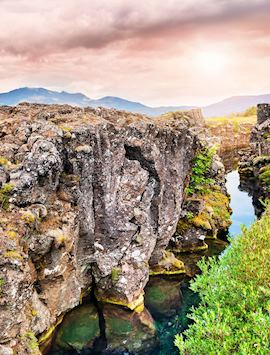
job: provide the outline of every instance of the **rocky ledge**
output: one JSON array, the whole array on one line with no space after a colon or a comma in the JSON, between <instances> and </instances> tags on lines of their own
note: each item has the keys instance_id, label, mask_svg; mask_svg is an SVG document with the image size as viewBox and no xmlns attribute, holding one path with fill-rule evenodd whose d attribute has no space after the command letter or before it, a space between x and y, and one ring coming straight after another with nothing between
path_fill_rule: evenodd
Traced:
<instances>
[{"instance_id":1,"label":"rocky ledge","mask_svg":"<svg viewBox=\"0 0 270 355\"><path fill-rule=\"evenodd\" d=\"M200 137L203 133L203 120L199 110L162 116L154 121L144 116L108 109L74 108L69 106L21 104L16 107L0 107L0 205L0 345L0 353L7 354L15 353L24 354L39 352L34 338L45 331L50 334L54 325L61 320L61 316L79 304L83 296L94 290L97 300L123 305L132 309L142 305L144 289L149 277L149 270L162 265L164 251L175 232L182 209L185 188L189 180L192 162L201 144Z\"/></svg>"}]
</instances>

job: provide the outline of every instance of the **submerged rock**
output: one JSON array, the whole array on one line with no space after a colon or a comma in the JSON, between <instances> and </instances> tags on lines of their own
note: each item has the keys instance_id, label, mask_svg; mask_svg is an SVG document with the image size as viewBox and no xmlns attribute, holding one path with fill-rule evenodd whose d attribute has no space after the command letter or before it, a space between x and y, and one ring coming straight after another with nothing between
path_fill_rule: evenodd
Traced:
<instances>
[{"instance_id":1,"label":"submerged rock","mask_svg":"<svg viewBox=\"0 0 270 355\"><path fill-rule=\"evenodd\" d=\"M152 350L157 344L156 332L154 322L150 314L146 308L140 312L131 311L117 306L107 304L103 306L104 321L105 319L106 334L107 348L105 352L107 354L115 353L116 354L122 354L125 352L132 354L146 354Z\"/></svg>"},{"instance_id":2,"label":"submerged rock","mask_svg":"<svg viewBox=\"0 0 270 355\"><path fill-rule=\"evenodd\" d=\"M51 353L56 354L62 351L72 351L78 353L85 349L92 349L95 341L100 335L99 320L98 313L96 307L92 304L85 304L72 311L66 315L57 332L57 334Z\"/></svg>"},{"instance_id":3,"label":"submerged rock","mask_svg":"<svg viewBox=\"0 0 270 355\"><path fill-rule=\"evenodd\" d=\"M155 277L151 277L145 289L145 304L153 316L158 319L163 318L167 318L172 316L176 314L180 307L182 302L182 295L180 287L181 282L179 281L168 278L164 279L156 276Z\"/></svg>"}]
</instances>

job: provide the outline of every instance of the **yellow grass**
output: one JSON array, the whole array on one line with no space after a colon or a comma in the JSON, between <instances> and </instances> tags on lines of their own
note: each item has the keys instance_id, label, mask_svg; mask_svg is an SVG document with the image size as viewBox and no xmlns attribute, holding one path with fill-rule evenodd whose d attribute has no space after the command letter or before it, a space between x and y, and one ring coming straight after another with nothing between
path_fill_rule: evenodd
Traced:
<instances>
[{"instance_id":1,"label":"yellow grass","mask_svg":"<svg viewBox=\"0 0 270 355\"><path fill-rule=\"evenodd\" d=\"M219 117L209 118L205 119L206 123L208 126L219 125L229 124L233 123L240 124L253 124L255 125L257 121L257 119L256 115L252 115L252 116L243 116L223 117Z\"/></svg>"}]
</instances>

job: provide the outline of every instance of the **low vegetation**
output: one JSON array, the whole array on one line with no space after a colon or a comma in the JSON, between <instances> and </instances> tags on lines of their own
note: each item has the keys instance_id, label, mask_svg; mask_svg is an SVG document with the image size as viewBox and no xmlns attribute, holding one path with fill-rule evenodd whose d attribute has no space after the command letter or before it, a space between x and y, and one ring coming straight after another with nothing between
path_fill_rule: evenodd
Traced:
<instances>
[{"instance_id":1,"label":"low vegetation","mask_svg":"<svg viewBox=\"0 0 270 355\"><path fill-rule=\"evenodd\" d=\"M203 193L207 189L210 184L214 183L214 180L208 177L208 174L211 167L213 156L216 151L216 147L206 148L200 151L193 160L192 165L192 171L190 180L189 185L186 189L186 192L188 195L192 195L196 193Z\"/></svg>"},{"instance_id":2,"label":"low vegetation","mask_svg":"<svg viewBox=\"0 0 270 355\"><path fill-rule=\"evenodd\" d=\"M241 124L251 124L255 125L257 121L257 110L256 106L253 106L241 113L234 113L230 115L221 117L215 117L209 118L206 120L206 124L210 126L220 125L229 124L233 124L235 129L235 130L239 128Z\"/></svg>"},{"instance_id":3,"label":"low vegetation","mask_svg":"<svg viewBox=\"0 0 270 355\"><path fill-rule=\"evenodd\" d=\"M270 239L270 209L269 206L261 220L256 222L249 230L244 227L241 236L231 240L231 245L220 259L212 258L208 261L204 260L199 263L202 272L191 285L192 290L199 294L201 301L200 306L192 311L190 317L193 322L183 334L176 337L175 343L181 354L201 354L214 355L241 354L245 355L252 354L270 354L270 348Z\"/></svg>"},{"instance_id":4,"label":"low vegetation","mask_svg":"<svg viewBox=\"0 0 270 355\"><path fill-rule=\"evenodd\" d=\"M262 184L267 185L268 190L270 193L270 166L269 164L260 169L259 176L259 178L262 183Z\"/></svg>"}]
</instances>

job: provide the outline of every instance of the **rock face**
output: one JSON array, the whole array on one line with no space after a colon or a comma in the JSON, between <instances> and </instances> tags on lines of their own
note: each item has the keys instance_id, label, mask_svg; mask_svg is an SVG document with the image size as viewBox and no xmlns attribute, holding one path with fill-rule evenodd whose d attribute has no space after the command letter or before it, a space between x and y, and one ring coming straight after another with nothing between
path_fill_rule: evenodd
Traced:
<instances>
[{"instance_id":1,"label":"rock face","mask_svg":"<svg viewBox=\"0 0 270 355\"><path fill-rule=\"evenodd\" d=\"M257 107L257 123L253 130L252 130L250 142L253 152L256 156L265 155L269 155L270 153L270 105L268 104L259 104Z\"/></svg>"},{"instance_id":2,"label":"rock face","mask_svg":"<svg viewBox=\"0 0 270 355\"><path fill-rule=\"evenodd\" d=\"M178 222L175 235L171 240L169 247L174 253L199 252L207 249L209 240L218 238L221 234L226 235L228 228L231 223L230 216L231 210L229 205L230 201L229 197L226 192L225 181L225 172L224 167L219 157L215 154L215 150L206 145L199 150L193 161L191 178L188 186L186 190L186 196L182 208L181 217Z\"/></svg>"},{"instance_id":3,"label":"rock face","mask_svg":"<svg viewBox=\"0 0 270 355\"><path fill-rule=\"evenodd\" d=\"M218 154L222 159L225 166L226 170L230 170L233 166L233 162L238 162L240 157L239 152L248 148L249 148L251 132L254 127L255 123L243 120L243 122L234 121L229 119L224 121L212 120L206 120L206 124L211 138L212 138L213 144L218 144Z\"/></svg>"},{"instance_id":4,"label":"rock face","mask_svg":"<svg viewBox=\"0 0 270 355\"><path fill-rule=\"evenodd\" d=\"M257 123L251 133L250 146L249 151L243 156L239 167L239 171L241 179L241 184L244 189L249 191L253 196L253 202L256 208L256 214L260 215L263 209L263 207L260 201L270 197L270 188L269 190L270 182L270 104L259 104L257 107Z\"/></svg>"},{"instance_id":5,"label":"rock face","mask_svg":"<svg viewBox=\"0 0 270 355\"><path fill-rule=\"evenodd\" d=\"M200 111L178 113L152 121L146 117L113 110L24 104L14 107L1 107L0 112L0 205L0 288L0 343L22 354L38 352L33 338L51 327L61 315L78 305L80 298L95 286L96 297L101 300L124 305L132 309L143 302L143 290L148 280L150 266L157 265L175 230L180 215L184 189L188 181L191 162L200 144L199 137L203 129Z\"/></svg>"}]
</instances>

